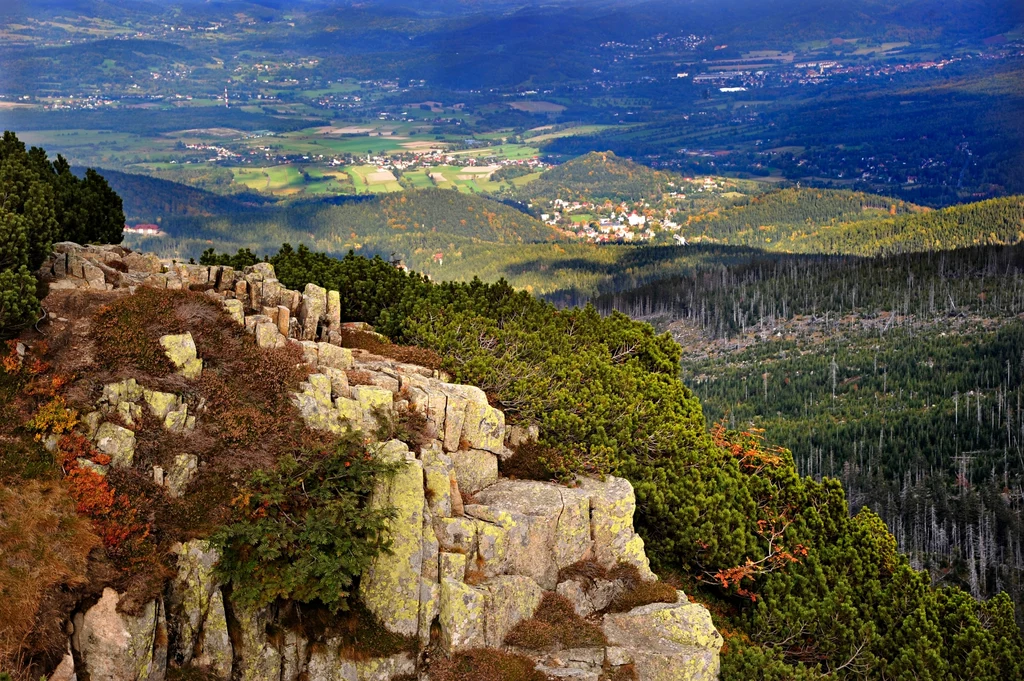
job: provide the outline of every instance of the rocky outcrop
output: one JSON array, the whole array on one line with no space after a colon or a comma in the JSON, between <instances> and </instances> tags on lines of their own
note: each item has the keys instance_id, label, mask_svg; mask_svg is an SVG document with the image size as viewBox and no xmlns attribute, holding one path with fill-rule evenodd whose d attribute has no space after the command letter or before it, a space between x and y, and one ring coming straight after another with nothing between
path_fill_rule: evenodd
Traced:
<instances>
[{"instance_id":1,"label":"rocky outcrop","mask_svg":"<svg viewBox=\"0 0 1024 681\"><path fill-rule=\"evenodd\" d=\"M112 589L106 588L97 604L75 617L72 643L81 671L91 679L108 679L120 681L157 681L163 679L166 671L167 649L166 621L162 601L150 601L139 616L131 616L116 612L120 596Z\"/></svg>"},{"instance_id":2,"label":"rocky outcrop","mask_svg":"<svg viewBox=\"0 0 1024 681\"><path fill-rule=\"evenodd\" d=\"M688 681L692 679L716 679L719 671L718 652L724 641L713 625L709 612L703 606L689 603L681 591L679 601L675 604L653 604L636 608L626 613L604 615L603 630L611 647L615 648L611 655L618 664L632 663L640 679L652 681Z\"/></svg>"},{"instance_id":3,"label":"rocky outcrop","mask_svg":"<svg viewBox=\"0 0 1024 681\"><path fill-rule=\"evenodd\" d=\"M441 372L341 347L340 294L310 284L301 292L285 289L268 262L237 270L162 261L114 247L86 247L60 243L42 270L53 287L110 290L139 287L202 289L265 349L294 344L311 372L292 399L309 427L336 433L356 430L371 442L381 422L406 409L426 417L425 443L415 450L397 440L374 444L378 456L398 464L397 474L380 483L370 502L396 510L390 525L391 553L379 556L359 579L358 597L389 631L417 639L421 650L436 642L446 654L479 647L503 648L509 630L534 614L545 593L553 590L569 599L578 614L601 626L608 645L568 650L527 651L549 677L596 680L604 670L631 664L642 681L716 679L721 640L706 609L678 593L677 602L647 605L622 613L604 613L626 587L623 579L582 578L567 569L585 560L606 572L626 564L642 579L654 580L642 541L632 526L637 503L630 483L618 477L582 478L572 485L501 479L497 467L513 446L538 438L536 426L506 426L505 417L477 387L455 384ZM275 609L239 607L215 577L216 554L206 541L194 540L177 547L177 571L162 596L146 605L138 617L117 613L118 594L107 588L99 602L74 617L73 668L96 680L163 680L167 666L204 668L213 678L238 680L383 681L416 674L428 681L416 657L408 653L367 660L345 659L344 645L329 636L310 639L276 625ZM136 444L130 426L144 414L161 420L168 432L188 432L204 414L203 404L127 380L106 385L95 411L84 416L82 428L114 466L132 464ZM153 468L153 479L178 497L198 472L197 457L185 451ZM160 338L169 360L186 381L200 377L203 364L190 333Z\"/></svg>"},{"instance_id":4,"label":"rocky outcrop","mask_svg":"<svg viewBox=\"0 0 1024 681\"><path fill-rule=\"evenodd\" d=\"M170 584L167 605L170 628L170 658L173 664L180 667L193 665L207 669L220 678L230 678L233 664L233 652L230 640L222 591L213 571L218 556L207 542L196 540L181 545L178 551L178 571Z\"/></svg>"}]
</instances>

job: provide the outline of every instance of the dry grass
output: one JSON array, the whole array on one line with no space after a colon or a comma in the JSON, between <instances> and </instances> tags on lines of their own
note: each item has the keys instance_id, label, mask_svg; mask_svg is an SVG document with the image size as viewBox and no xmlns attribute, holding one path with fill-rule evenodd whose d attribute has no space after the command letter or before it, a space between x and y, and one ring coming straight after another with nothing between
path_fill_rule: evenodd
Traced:
<instances>
[{"instance_id":1,"label":"dry grass","mask_svg":"<svg viewBox=\"0 0 1024 681\"><path fill-rule=\"evenodd\" d=\"M362 331L343 329L341 333L343 347L366 350L371 353L405 363L414 364L436 370L441 368L442 358L433 350L416 346L405 346L393 344L374 333Z\"/></svg>"},{"instance_id":2,"label":"dry grass","mask_svg":"<svg viewBox=\"0 0 1024 681\"><path fill-rule=\"evenodd\" d=\"M0 487L0 623L0 669L10 671L16 679L23 673L27 676L33 664L62 654L66 643L66 636L61 627L63 595L84 586L88 581L88 560L90 552L99 544L99 538L91 531L89 522L76 514L74 504L61 485L52 481L25 481L18 488Z\"/></svg>"},{"instance_id":3,"label":"dry grass","mask_svg":"<svg viewBox=\"0 0 1024 681\"><path fill-rule=\"evenodd\" d=\"M370 386L374 385L373 380L373 376L369 371L352 369L347 369L346 373L348 384L351 386Z\"/></svg>"},{"instance_id":4,"label":"dry grass","mask_svg":"<svg viewBox=\"0 0 1024 681\"><path fill-rule=\"evenodd\" d=\"M601 675L598 681L640 681L639 677L632 663L620 666L613 669L607 666L603 670Z\"/></svg>"},{"instance_id":5,"label":"dry grass","mask_svg":"<svg viewBox=\"0 0 1024 681\"><path fill-rule=\"evenodd\" d=\"M550 681L550 677L535 669L534 661L525 656L492 649L473 649L458 653L450 658L441 658L430 665L429 674L432 681Z\"/></svg>"},{"instance_id":6,"label":"dry grass","mask_svg":"<svg viewBox=\"0 0 1024 681\"><path fill-rule=\"evenodd\" d=\"M506 635L505 644L533 650L541 650L603 646L608 643L600 627L579 617L568 599L552 592L546 592L532 618L520 622Z\"/></svg>"},{"instance_id":7,"label":"dry grass","mask_svg":"<svg viewBox=\"0 0 1024 681\"><path fill-rule=\"evenodd\" d=\"M559 582L573 580L581 582L585 591L590 591L595 585L595 580L613 581L620 580L623 584L623 590L603 612L625 612L637 607L654 603L677 603L678 594L675 586L668 582L642 579L638 569L633 565L621 563L610 569L606 568L593 560L583 560L562 569L559 573Z\"/></svg>"},{"instance_id":8,"label":"dry grass","mask_svg":"<svg viewBox=\"0 0 1024 681\"><path fill-rule=\"evenodd\" d=\"M514 448L512 456L499 461L499 470L502 476L515 479L528 480L550 481L556 477L555 471L559 468L563 460L559 452L555 449L533 441L527 441Z\"/></svg>"},{"instance_id":9,"label":"dry grass","mask_svg":"<svg viewBox=\"0 0 1024 681\"><path fill-rule=\"evenodd\" d=\"M378 407L374 409L373 413L378 425L374 434L378 441L383 442L393 439L397 439L407 444L413 451L417 451L424 445L433 440L436 434L430 426L426 415L409 406L396 406L394 410L383 407Z\"/></svg>"}]
</instances>

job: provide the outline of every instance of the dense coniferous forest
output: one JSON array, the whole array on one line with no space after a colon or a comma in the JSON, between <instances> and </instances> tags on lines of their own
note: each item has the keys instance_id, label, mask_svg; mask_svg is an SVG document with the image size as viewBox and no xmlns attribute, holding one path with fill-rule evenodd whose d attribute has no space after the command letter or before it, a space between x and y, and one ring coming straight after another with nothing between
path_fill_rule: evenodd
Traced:
<instances>
[{"instance_id":1,"label":"dense coniferous forest","mask_svg":"<svg viewBox=\"0 0 1024 681\"><path fill-rule=\"evenodd\" d=\"M841 478L853 508L868 507L881 515L916 568L928 568L935 583L957 583L976 596L1007 590L1021 602L1021 515L1024 502L1024 414L1020 410L1024 347L1024 246L984 247L877 258L764 255L740 266L699 268L696 273L597 300L599 310L617 309L667 325L684 345L683 377L701 399L709 423L721 420L733 426L762 428L768 441L787 443L801 474Z\"/></svg>"}]
</instances>

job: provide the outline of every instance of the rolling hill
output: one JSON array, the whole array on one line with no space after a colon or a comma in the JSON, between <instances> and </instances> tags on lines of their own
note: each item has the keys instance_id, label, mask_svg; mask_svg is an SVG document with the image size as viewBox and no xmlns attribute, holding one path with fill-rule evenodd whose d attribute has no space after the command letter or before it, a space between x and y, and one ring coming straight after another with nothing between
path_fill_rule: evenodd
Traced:
<instances>
[{"instance_id":1,"label":"rolling hill","mask_svg":"<svg viewBox=\"0 0 1024 681\"><path fill-rule=\"evenodd\" d=\"M611 152L591 152L546 171L536 180L527 185L524 191L529 196L538 198L587 199L591 200L602 199L621 200L660 199L673 180L673 175L658 171L617 156Z\"/></svg>"},{"instance_id":2,"label":"rolling hill","mask_svg":"<svg viewBox=\"0 0 1024 681\"><path fill-rule=\"evenodd\" d=\"M872 255L954 249L978 245L1014 244L1024 238L1024 196L1012 196L956 206L933 211L885 197L854 192L808 189L786 189L755 197L745 203L690 217L681 232L689 238L726 244L751 246L768 250L786 252Z\"/></svg>"}]
</instances>

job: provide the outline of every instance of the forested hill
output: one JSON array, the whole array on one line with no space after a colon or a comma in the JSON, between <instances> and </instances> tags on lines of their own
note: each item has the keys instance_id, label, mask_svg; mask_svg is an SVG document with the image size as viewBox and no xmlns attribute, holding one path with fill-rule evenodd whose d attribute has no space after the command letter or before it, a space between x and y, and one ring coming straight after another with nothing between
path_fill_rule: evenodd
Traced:
<instances>
[{"instance_id":1,"label":"forested hill","mask_svg":"<svg viewBox=\"0 0 1024 681\"><path fill-rule=\"evenodd\" d=\"M689 238L789 252L872 255L935 250L947 250L985 244L1013 244L1024 238L1024 196L1012 196L931 211L903 202L869 194L826 190L786 189L754 197L742 204L690 217L682 232Z\"/></svg>"},{"instance_id":2,"label":"forested hill","mask_svg":"<svg viewBox=\"0 0 1024 681\"><path fill-rule=\"evenodd\" d=\"M617 156L611 152L591 152L548 170L526 187L526 193L533 197L594 200L603 199L636 201L642 199L657 200L668 190L673 179L670 174L652 169Z\"/></svg>"},{"instance_id":3,"label":"forested hill","mask_svg":"<svg viewBox=\"0 0 1024 681\"><path fill-rule=\"evenodd\" d=\"M756 244L761 247L766 247L790 234L806 231L810 225L829 225L927 210L896 199L862 192L801 188L786 188L748 197L730 206L710 210L687 217L685 228L689 234L728 243Z\"/></svg>"},{"instance_id":4,"label":"forested hill","mask_svg":"<svg viewBox=\"0 0 1024 681\"><path fill-rule=\"evenodd\" d=\"M233 196L224 196L182 184L145 175L125 173L104 168L102 172L111 187L122 199L126 219L131 222L154 222L166 216L196 216L229 215L273 203L271 199L251 193ZM84 171L76 168L74 172L81 175Z\"/></svg>"},{"instance_id":5,"label":"forested hill","mask_svg":"<svg viewBox=\"0 0 1024 681\"><path fill-rule=\"evenodd\" d=\"M351 249L370 255L396 256L415 266L428 264L438 253L442 259L468 244L480 243L505 245L555 241L563 238L558 232L527 214L496 201L448 190L426 189L379 196L369 200L349 202L339 205L324 202L306 203L302 202L264 208L246 207L236 212L211 216L166 216L161 224L168 236L131 241L140 248L178 257L196 257L209 246L228 251L244 248L265 252L268 245L283 242L304 243L334 254L342 254Z\"/></svg>"},{"instance_id":6,"label":"forested hill","mask_svg":"<svg viewBox=\"0 0 1024 681\"><path fill-rule=\"evenodd\" d=\"M891 218L833 225L802 235L794 235L792 243L795 251L869 255L932 250L947 250L977 245L1015 244L1024 239L1024 197L1019 195L951 207L932 212L912 214Z\"/></svg>"}]
</instances>

